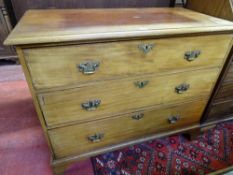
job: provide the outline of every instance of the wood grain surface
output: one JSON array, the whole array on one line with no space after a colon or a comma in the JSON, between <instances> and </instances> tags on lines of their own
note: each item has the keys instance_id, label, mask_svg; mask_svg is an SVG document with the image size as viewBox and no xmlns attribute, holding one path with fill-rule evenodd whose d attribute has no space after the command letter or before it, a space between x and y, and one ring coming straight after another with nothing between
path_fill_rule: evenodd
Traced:
<instances>
[{"instance_id":1,"label":"wood grain surface","mask_svg":"<svg viewBox=\"0 0 233 175\"><path fill-rule=\"evenodd\" d=\"M144 118L140 120L133 120L132 116L139 113L134 113L115 118L86 123L86 124L75 125L67 127L49 130L49 134L51 138L52 143L56 158L61 158L67 156L76 154L76 155L97 149L103 147L112 145L137 138L154 134L160 131L167 131L171 130L175 128L180 128L184 127L198 123L202 112L206 103L206 100L188 103L179 106L175 106L163 109L148 111L140 111L144 114ZM95 143L90 141L88 137L96 134L101 132L104 136L102 140ZM171 116L180 115L180 119L175 124L171 124L167 121Z\"/></svg>"},{"instance_id":2,"label":"wood grain surface","mask_svg":"<svg viewBox=\"0 0 233 175\"><path fill-rule=\"evenodd\" d=\"M232 118L233 116L233 100L229 101L227 101L215 104L212 104L211 108L210 106L210 110L208 114L207 113L208 121L208 122L212 121L216 121L221 120L225 118Z\"/></svg>"},{"instance_id":3,"label":"wood grain surface","mask_svg":"<svg viewBox=\"0 0 233 175\"><path fill-rule=\"evenodd\" d=\"M232 0L195 0L187 0L187 8L203 13L213 16L221 18L231 20L229 21L233 21L233 8L232 4L233 4Z\"/></svg>"},{"instance_id":4,"label":"wood grain surface","mask_svg":"<svg viewBox=\"0 0 233 175\"><path fill-rule=\"evenodd\" d=\"M211 123L217 124L218 123L226 121L232 119L233 115L233 111L231 106L233 98L233 92L232 94L233 87L232 82L233 84L233 67L232 63L233 57L232 58L233 52L233 50L231 50L230 55L228 55L227 61L224 66L222 72L216 85L214 93L212 95L208 105L202 119L202 124L205 125L211 125ZM228 20L233 21L233 10L232 6L233 2L232 0L204 0L206 1L200 0L188 0L188 3L187 8L203 13L209 15Z\"/></svg>"},{"instance_id":5,"label":"wood grain surface","mask_svg":"<svg viewBox=\"0 0 233 175\"><path fill-rule=\"evenodd\" d=\"M46 121L48 126L51 126L59 124L64 124L72 122L80 122L89 121L125 113L130 112L155 105L163 105L169 103L176 103L202 97L207 97L209 96L218 75L220 69L209 69L197 71L193 71L161 76L152 76L152 75L126 79L100 82L92 85L71 89L39 94L40 103ZM94 100L102 100L100 105L95 111L87 111L82 108L81 104ZM190 89L182 94L177 94L174 88L184 83L190 85ZM135 86L136 81L148 81L148 83L145 87L141 89Z\"/></svg>"},{"instance_id":6,"label":"wood grain surface","mask_svg":"<svg viewBox=\"0 0 233 175\"><path fill-rule=\"evenodd\" d=\"M223 101L228 101L233 99L233 82L231 83L223 84L219 89L219 90L214 100L214 103L217 103Z\"/></svg>"},{"instance_id":7,"label":"wood grain surface","mask_svg":"<svg viewBox=\"0 0 233 175\"><path fill-rule=\"evenodd\" d=\"M31 74L35 88L40 89L71 86L78 86L82 83L86 83L92 81L97 81L127 77L138 75L146 74L181 71L183 69L196 69L212 67L217 67L222 64L227 50L232 39L231 35L219 35L215 36L208 36L186 37L168 39L146 40L129 41L79 45L72 45L52 47L37 48L25 49L24 52L27 64ZM79 65L88 62L98 62L99 66L93 75L85 75L79 71ZM202 53L193 61L187 61L184 54L191 51L199 51ZM145 53L138 47L141 45L147 45L152 44L153 48L150 52Z\"/></svg>"},{"instance_id":8,"label":"wood grain surface","mask_svg":"<svg viewBox=\"0 0 233 175\"><path fill-rule=\"evenodd\" d=\"M62 42L81 41L107 39L125 38L153 36L155 37L164 35L168 36L170 35L198 33L202 33L209 32L207 33L222 32L233 32L233 23L231 22L222 20L181 8L141 8L140 10L136 9L112 9L80 10L29 10L18 24L5 42L8 45L13 45L32 44Z\"/></svg>"},{"instance_id":9,"label":"wood grain surface","mask_svg":"<svg viewBox=\"0 0 233 175\"><path fill-rule=\"evenodd\" d=\"M232 82L233 84L233 63L230 62L229 64L231 64L225 78L224 79L224 83Z\"/></svg>"}]
</instances>

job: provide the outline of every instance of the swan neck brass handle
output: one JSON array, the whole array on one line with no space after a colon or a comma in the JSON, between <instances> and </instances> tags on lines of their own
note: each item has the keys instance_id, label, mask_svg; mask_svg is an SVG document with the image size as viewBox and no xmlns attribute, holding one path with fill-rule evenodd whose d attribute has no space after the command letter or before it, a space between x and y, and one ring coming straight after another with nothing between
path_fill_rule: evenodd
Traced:
<instances>
[{"instance_id":1,"label":"swan neck brass handle","mask_svg":"<svg viewBox=\"0 0 233 175\"><path fill-rule=\"evenodd\" d=\"M174 115L176 116L171 116L168 118L168 122L169 124L173 124L177 123L180 119L180 116L178 115Z\"/></svg>"},{"instance_id":2,"label":"swan neck brass handle","mask_svg":"<svg viewBox=\"0 0 233 175\"><path fill-rule=\"evenodd\" d=\"M81 63L77 66L80 72L82 72L82 73L87 75L90 74L94 74L97 69L100 65L100 63L96 61L86 61L88 62Z\"/></svg>"},{"instance_id":3,"label":"swan neck brass handle","mask_svg":"<svg viewBox=\"0 0 233 175\"><path fill-rule=\"evenodd\" d=\"M135 86L141 89L145 87L149 82L150 81L147 80L143 81L136 81L134 84Z\"/></svg>"},{"instance_id":4,"label":"swan neck brass handle","mask_svg":"<svg viewBox=\"0 0 233 175\"><path fill-rule=\"evenodd\" d=\"M132 116L132 119L135 120L140 120L144 118L144 114L142 113L138 114L136 114Z\"/></svg>"},{"instance_id":5,"label":"swan neck brass handle","mask_svg":"<svg viewBox=\"0 0 233 175\"><path fill-rule=\"evenodd\" d=\"M104 136L104 134L102 133L98 133L96 134L95 134L91 136L88 137L88 140L94 143L102 141L102 140Z\"/></svg>"},{"instance_id":6,"label":"swan neck brass handle","mask_svg":"<svg viewBox=\"0 0 233 175\"><path fill-rule=\"evenodd\" d=\"M82 108L88 111L92 111L97 109L100 105L101 104L101 100L97 100L99 99L95 100L92 100L81 104Z\"/></svg>"},{"instance_id":7,"label":"swan neck brass handle","mask_svg":"<svg viewBox=\"0 0 233 175\"><path fill-rule=\"evenodd\" d=\"M188 84L184 84L186 83L182 84L178 85L180 86L175 87L175 92L178 94L182 94L189 90L190 89L190 85Z\"/></svg>"},{"instance_id":8,"label":"swan neck brass handle","mask_svg":"<svg viewBox=\"0 0 233 175\"><path fill-rule=\"evenodd\" d=\"M199 57L201 53L201 51L199 50L195 50L193 51L189 51L185 52L184 57L187 61L193 61Z\"/></svg>"},{"instance_id":9,"label":"swan neck brass handle","mask_svg":"<svg viewBox=\"0 0 233 175\"><path fill-rule=\"evenodd\" d=\"M138 46L139 50L140 50L145 54L149 53L152 49L153 51L153 49L155 45L156 44L152 44L146 43L148 44L139 44Z\"/></svg>"}]
</instances>

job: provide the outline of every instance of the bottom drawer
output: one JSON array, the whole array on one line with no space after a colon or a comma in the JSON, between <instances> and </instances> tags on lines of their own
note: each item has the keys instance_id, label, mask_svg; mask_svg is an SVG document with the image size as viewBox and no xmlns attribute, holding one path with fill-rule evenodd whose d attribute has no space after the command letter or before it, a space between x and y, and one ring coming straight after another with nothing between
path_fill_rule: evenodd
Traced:
<instances>
[{"instance_id":1,"label":"bottom drawer","mask_svg":"<svg viewBox=\"0 0 233 175\"><path fill-rule=\"evenodd\" d=\"M78 155L82 153L88 152L96 149L117 144L150 135L154 134L160 131L168 131L182 128L194 124L198 123L201 115L206 104L206 100L199 100L201 101L187 103L177 106L172 106L162 109L157 109L145 111L141 111L134 113L118 117L112 118L81 124L74 125L66 127L49 130L49 134L56 158L60 158L73 155Z\"/></svg>"},{"instance_id":2,"label":"bottom drawer","mask_svg":"<svg viewBox=\"0 0 233 175\"><path fill-rule=\"evenodd\" d=\"M230 116L232 117L233 115L233 101L229 101L227 102L216 104L215 104L210 108L210 112L208 113L207 120L209 121L218 120L226 118Z\"/></svg>"}]
</instances>

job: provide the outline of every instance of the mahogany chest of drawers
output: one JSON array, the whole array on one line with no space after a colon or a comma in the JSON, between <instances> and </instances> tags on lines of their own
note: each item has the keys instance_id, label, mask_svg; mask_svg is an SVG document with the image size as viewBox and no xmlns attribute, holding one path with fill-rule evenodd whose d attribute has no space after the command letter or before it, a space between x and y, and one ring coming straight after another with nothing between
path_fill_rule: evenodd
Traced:
<instances>
[{"instance_id":1,"label":"mahogany chest of drawers","mask_svg":"<svg viewBox=\"0 0 233 175\"><path fill-rule=\"evenodd\" d=\"M67 165L77 160L161 136L188 130L199 127L200 119L230 50L232 42L233 23L180 8L150 8L146 9L77 10L32 10L27 12L5 42L8 45L15 45L29 85L39 117L52 153L52 163L55 174L62 174Z\"/></svg>"}]
</instances>

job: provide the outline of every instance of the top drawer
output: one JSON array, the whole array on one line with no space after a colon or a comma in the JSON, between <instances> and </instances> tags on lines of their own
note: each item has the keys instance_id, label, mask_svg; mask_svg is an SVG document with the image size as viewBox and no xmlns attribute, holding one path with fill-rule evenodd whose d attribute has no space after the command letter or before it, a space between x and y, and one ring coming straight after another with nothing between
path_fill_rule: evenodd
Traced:
<instances>
[{"instance_id":1,"label":"top drawer","mask_svg":"<svg viewBox=\"0 0 233 175\"><path fill-rule=\"evenodd\" d=\"M210 36L188 37L168 39L127 41L77 45L73 45L50 47L24 49L24 54L34 85L36 89L50 88L64 86L76 85L80 83L84 83L90 81L97 81L105 79L114 79L116 78L142 74L149 74L158 72L175 71L179 69L196 68L211 66L218 66L222 63L230 42L231 38L229 35L219 35L215 36Z\"/></svg>"}]
</instances>

